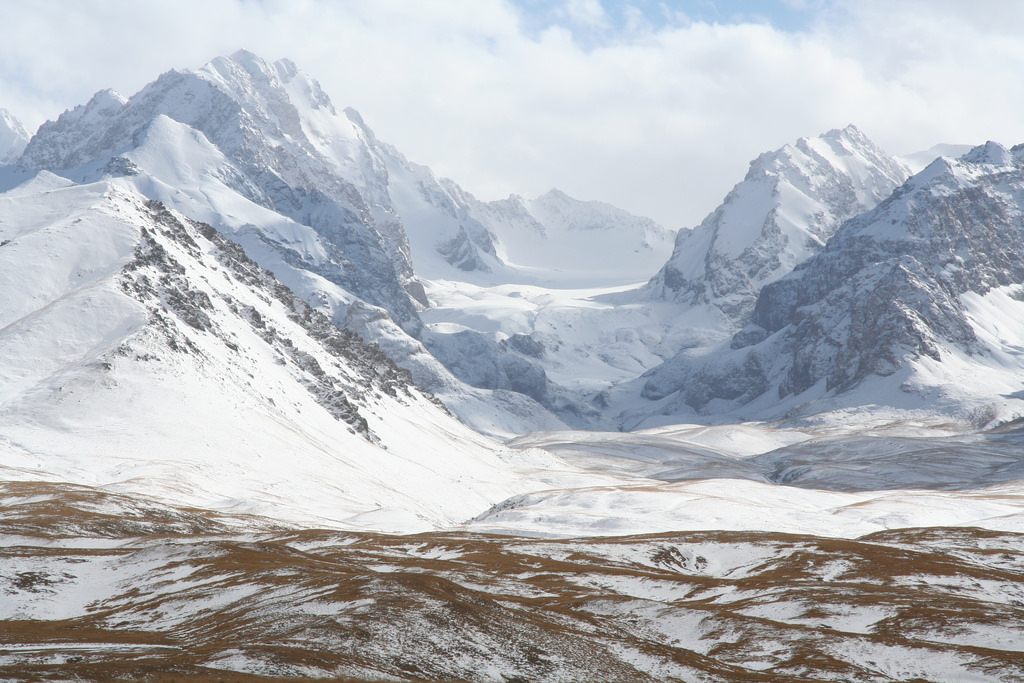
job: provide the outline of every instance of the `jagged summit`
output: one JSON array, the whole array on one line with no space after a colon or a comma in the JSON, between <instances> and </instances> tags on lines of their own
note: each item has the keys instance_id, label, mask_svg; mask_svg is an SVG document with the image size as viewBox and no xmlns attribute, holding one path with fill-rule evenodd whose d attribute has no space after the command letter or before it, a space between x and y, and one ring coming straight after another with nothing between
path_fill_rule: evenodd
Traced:
<instances>
[{"instance_id":1,"label":"jagged summit","mask_svg":"<svg viewBox=\"0 0 1024 683\"><path fill-rule=\"evenodd\" d=\"M386 171L363 127L355 125L350 117L339 116L319 85L286 60L271 64L243 50L230 57L219 57L197 71L169 71L126 101L110 93L98 93L91 101L42 126L19 160L24 167L54 171L83 182L126 171L157 182L138 182L141 191L214 224L229 233L255 231L260 244L279 252L284 262L312 272L375 305L385 308L398 323L414 333L419 327L414 305L403 288L414 278L401 226L388 200ZM293 245L295 228L269 226L266 220L222 210L202 186L208 180L250 202L309 229L300 250ZM172 168L162 163L159 146L165 142L151 127L163 116L202 135L176 137L186 147L174 151L178 158ZM195 190L182 192L182 184L190 181Z\"/></svg>"},{"instance_id":2,"label":"jagged summit","mask_svg":"<svg viewBox=\"0 0 1024 683\"><path fill-rule=\"evenodd\" d=\"M297 85L301 94L296 100L307 104L314 109L323 109L333 115L337 113L329 97L322 89L318 82L301 71L292 60L286 58L269 63L248 50L240 49L228 57L217 57L198 71L217 79L225 87L235 92L238 97L253 103L268 99L267 94L287 88L293 84Z\"/></svg>"},{"instance_id":3,"label":"jagged summit","mask_svg":"<svg viewBox=\"0 0 1024 683\"><path fill-rule=\"evenodd\" d=\"M62 114L56 121L44 124L25 152L22 164L32 168L71 171L104 155L112 156L132 148L132 137L140 128L160 114L200 130L230 156L239 157L243 144L249 145L248 153L269 161L266 140L309 148L313 146L303 129L299 107L313 111L324 106L333 114L333 107L316 82L295 68L294 63L284 60L271 65L244 49L229 57L218 57L198 70L168 71L127 100L113 90L100 90L88 102ZM105 126L103 119L113 119Z\"/></svg>"},{"instance_id":4,"label":"jagged summit","mask_svg":"<svg viewBox=\"0 0 1024 683\"><path fill-rule=\"evenodd\" d=\"M1013 152L997 142L989 141L988 142L973 149L961 157L962 160L974 164L983 164L993 166L1003 166L1012 168L1018 165L1019 159ZM1014 150L1020 151L1019 147Z\"/></svg>"},{"instance_id":5,"label":"jagged summit","mask_svg":"<svg viewBox=\"0 0 1024 683\"><path fill-rule=\"evenodd\" d=\"M733 188L722 204L691 233L680 233L672 257L648 285L652 296L694 305L707 304L719 309L739 328L748 321L759 289L782 276L806 258L817 252L843 221L878 204L909 176L909 170L900 162L884 153L852 124L760 155L752 162L744 180Z\"/></svg>"}]
</instances>

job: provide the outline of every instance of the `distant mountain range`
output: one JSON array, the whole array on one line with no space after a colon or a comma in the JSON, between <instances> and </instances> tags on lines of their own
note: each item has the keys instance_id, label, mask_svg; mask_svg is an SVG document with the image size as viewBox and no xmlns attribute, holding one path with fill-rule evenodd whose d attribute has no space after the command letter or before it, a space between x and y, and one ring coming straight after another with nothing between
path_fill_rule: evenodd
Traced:
<instances>
[{"instance_id":1,"label":"distant mountain range","mask_svg":"<svg viewBox=\"0 0 1024 683\"><path fill-rule=\"evenodd\" d=\"M960 158L940 158L912 176L921 159L902 161L883 152L853 125L800 141L754 159L746 176L697 228L673 231L600 202L575 200L556 190L532 200L481 201L379 140L354 109L337 110L318 84L286 59L272 64L242 50L193 71L169 71L128 99L106 90L29 135L6 111L0 119L0 152L9 163L0 174L13 214L25 210L39 230L69 212L100 216L86 205L117 193L134 206L161 206L138 213L143 224L154 220L146 211L169 211L176 221L208 224L324 318L374 344L415 383L480 432L502 436L564 427L627 429L686 421L822 419L856 409L985 425L1024 413L1021 312L1021 153L989 142ZM29 316L76 290L65 273L43 293L20 286L4 293L10 315ZM5 254L36 269L50 257L30 255L23 229L7 220ZM74 250L61 257L60 272L92 272L99 267ZM167 306L203 289L189 279L178 293L158 295ZM126 265L116 259L98 260L106 274Z\"/></svg>"}]
</instances>

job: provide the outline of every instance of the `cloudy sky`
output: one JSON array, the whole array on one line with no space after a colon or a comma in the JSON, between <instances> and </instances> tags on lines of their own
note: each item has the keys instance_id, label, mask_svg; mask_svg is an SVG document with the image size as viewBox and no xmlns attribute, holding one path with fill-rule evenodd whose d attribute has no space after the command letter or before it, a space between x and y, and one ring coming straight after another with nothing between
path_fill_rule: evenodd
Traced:
<instances>
[{"instance_id":1,"label":"cloudy sky","mask_svg":"<svg viewBox=\"0 0 1024 683\"><path fill-rule=\"evenodd\" d=\"M320 81L337 106L355 106L381 139L487 200L515 193L533 197L555 186L580 199L601 199L675 227L692 226L719 203L757 154L852 122L891 153L910 153L939 143L1024 142L1024 3L1017 0L349 0L32 0L0 0L0 103L32 129L108 86L128 96L169 68L193 68L243 47L271 60L287 56Z\"/></svg>"}]
</instances>

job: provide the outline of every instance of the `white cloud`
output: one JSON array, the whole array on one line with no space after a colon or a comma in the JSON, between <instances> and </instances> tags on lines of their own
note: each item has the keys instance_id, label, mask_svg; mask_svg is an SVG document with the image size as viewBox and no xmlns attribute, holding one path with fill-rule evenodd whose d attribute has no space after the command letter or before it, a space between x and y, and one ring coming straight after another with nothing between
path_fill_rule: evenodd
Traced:
<instances>
[{"instance_id":1,"label":"white cloud","mask_svg":"<svg viewBox=\"0 0 1024 683\"><path fill-rule=\"evenodd\" d=\"M571 22L593 27L606 28L610 26L610 21L607 13L599 0L564 0L564 13Z\"/></svg>"},{"instance_id":2,"label":"white cloud","mask_svg":"<svg viewBox=\"0 0 1024 683\"><path fill-rule=\"evenodd\" d=\"M764 24L710 25L675 16L665 25L652 25L630 2L617 5L622 21L616 24L598 0L522 1L521 10L506 0L374 0L180 0L169 2L35 0L31 3L0 3L0 104L35 125L108 86L129 95L169 68L195 68L211 58L244 47L272 60L286 56L319 80L338 105L358 108L379 137L487 199L515 192L532 196L555 186L583 199L604 199L675 227L697 223L745 173L747 162L762 151L853 122L890 151L907 152L941 142L1023 141L1024 72L1024 3L978 0L968 6L954 0L852 0L824 4L811 28L794 34ZM561 23L537 31L538 17Z\"/></svg>"}]
</instances>

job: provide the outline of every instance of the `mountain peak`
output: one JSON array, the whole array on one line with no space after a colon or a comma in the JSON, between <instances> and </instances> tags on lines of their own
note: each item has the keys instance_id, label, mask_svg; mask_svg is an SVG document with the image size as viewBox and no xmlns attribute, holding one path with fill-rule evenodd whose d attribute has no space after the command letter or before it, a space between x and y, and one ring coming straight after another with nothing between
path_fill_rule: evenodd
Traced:
<instances>
[{"instance_id":1,"label":"mountain peak","mask_svg":"<svg viewBox=\"0 0 1024 683\"><path fill-rule=\"evenodd\" d=\"M230 56L230 59L244 66L249 70L253 68L269 73L270 68L267 62L257 55L250 51L245 49L239 49Z\"/></svg>"},{"instance_id":2,"label":"mountain peak","mask_svg":"<svg viewBox=\"0 0 1024 683\"><path fill-rule=\"evenodd\" d=\"M293 61L285 58L272 63L245 49L237 51L228 57L216 57L194 73L201 77L210 79L229 92L248 108L259 107L273 109L274 102L296 105L306 104L313 110L324 109L333 115L337 113L331 101L318 82L300 70Z\"/></svg>"},{"instance_id":3,"label":"mountain peak","mask_svg":"<svg viewBox=\"0 0 1024 683\"><path fill-rule=\"evenodd\" d=\"M763 285L757 297L751 324L719 347L702 355L683 353L650 374L643 395L656 400L678 391L682 402L696 410L723 412L751 404L779 412L760 415L797 414L794 405L810 405L824 398L853 405L885 395L904 407L914 400L935 407L949 395L953 406L991 401L1008 367L1023 367L1015 352L1006 352L1009 320L1019 320L1018 294L1024 271L1018 255L1024 247L1024 170L1002 144L986 143L960 159L938 158L874 208L843 222L823 248L781 278ZM866 383L862 393L846 395Z\"/></svg>"},{"instance_id":4,"label":"mountain peak","mask_svg":"<svg viewBox=\"0 0 1024 683\"><path fill-rule=\"evenodd\" d=\"M113 89L103 89L93 95L86 107L107 111L117 110L126 103L128 100Z\"/></svg>"},{"instance_id":5,"label":"mountain peak","mask_svg":"<svg viewBox=\"0 0 1024 683\"><path fill-rule=\"evenodd\" d=\"M723 203L690 234L680 233L672 258L650 283L657 296L717 307L740 328L749 320L759 288L785 275L797 264L818 251L843 221L875 206L908 178L910 170L873 144L859 129L851 125L759 155L751 164L746 177L726 197Z\"/></svg>"},{"instance_id":6,"label":"mountain peak","mask_svg":"<svg viewBox=\"0 0 1024 683\"><path fill-rule=\"evenodd\" d=\"M30 135L18 119L6 109L0 108L0 166L15 161L22 152L30 139Z\"/></svg>"},{"instance_id":7,"label":"mountain peak","mask_svg":"<svg viewBox=\"0 0 1024 683\"><path fill-rule=\"evenodd\" d=\"M863 142L874 145L869 138L855 125L851 123L842 128L832 129L820 136L827 139L844 140Z\"/></svg>"},{"instance_id":8,"label":"mountain peak","mask_svg":"<svg viewBox=\"0 0 1024 683\"><path fill-rule=\"evenodd\" d=\"M547 200L558 201L571 200L571 197L557 188L552 188L536 199L541 200Z\"/></svg>"},{"instance_id":9,"label":"mountain peak","mask_svg":"<svg viewBox=\"0 0 1024 683\"><path fill-rule=\"evenodd\" d=\"M113 89L105 89L96 92L86 104L77 106L69 112L64 113L72 119L86 123L110 117L120 110L128 100Z\"/></svg>"},{"instance_id":10,"label":"mountain peak","mask_svg":"<svg viewBox=\"0 0 1024 683\"><path fill-rule=\"evenodd\" d=\"M998 142L988 141L984 145L980 145L974 148L969 152L961 157L963 161L976 164L984 164L1000 166L1016 166L1016 161L1013 154L1004 146Z\"/></svg>"},{"instance_id":11,"label":"mountain peak","mask_svg":"<svg viewBox=\"0 0 1024 683\"><path fill-rule=\"evenodd\" d=\"M209 78L231 92L252 97L256 91L263 92L281 87L281 83L277 73L266 61L252 53L244 50L240 50L229 56L220 56L213 59L194 73Z\"/></svg>"},{"instance_id":12,"label":"mountain peak","mask_svg":"<svg viewBox=\"0 0 1024 683\"><path fill-rule=\"evenodd\" d=\"M400 225L393 216L386 190L386 171L372 142L348 119L338 115L318 84L286 60L272 64L245 50L216 58L197 70L169 71L126 100L111 92L98 93L89 103L43 126L19 160L27 168L57 172L75 180L95 180L131 161L135 172L174 186L183 179L198 186L182 208L198 216L214 210L201 187L204 178L222 184L264 210L273 211L314 231L316 246L296 255L282 246L293 263L300 258L321 277L372 304L386 308L399 323L418 330L419 321L394 269L399 268L405 278L412 272ZM168 136L186 142L187 150L170 144L157 151L151 143L142 151L151 124L163 115L202 135ZM277 221L242 221L264 231L269 244L286 244L291 237L278 234ZM328 262L325 255L343 248L351 252L365 250L347 264ZM174 205L175 200L150 184L140 189ZM176 163L166 163L166 153L175 156ZM239 225L221 226L233 232Z\"/></svg>"}]
</instances>

